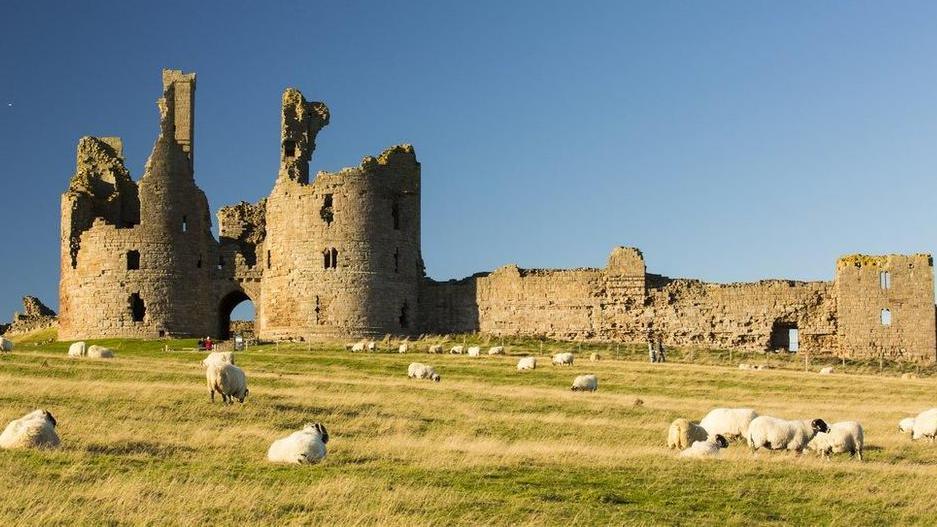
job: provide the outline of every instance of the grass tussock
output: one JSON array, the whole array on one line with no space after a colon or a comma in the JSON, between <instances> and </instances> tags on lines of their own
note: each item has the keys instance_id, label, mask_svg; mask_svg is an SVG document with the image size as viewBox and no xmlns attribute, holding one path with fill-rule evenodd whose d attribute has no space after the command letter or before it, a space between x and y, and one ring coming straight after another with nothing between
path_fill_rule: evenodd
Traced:
<instances>
[{"instance_id":1,"label":"grass tussock","mask_svg":"<svg viewBox=\"0 0 937 527\"><path fill-rule=\"evenodd\" d=\"M648 365L640 351L549 343L542 354L568 349L578 355L572 367L553 367L544 359L536 371L519 373L513 368L519 355L541 353L539 340L505 341L509 355L477 358L419 353L349 353L340 345L268 345L239 354L237 359L248 375L251 394L244 405L210 405L200 362L203 354L189 351L164 352L165 342L101 340L117 352L113 360L69 360L64 342L21 347L0 357L0 425L41 406L57 417L63 447L53 451L0 451L0 519L10 524L227 524L306 525L320 521L341 525L444 525L687 524L710 525L871 524L929 524L937 492L930 483L937 477L937 445L913 442L895 431L898 419L935 405L932 379L900 380L894 373L820 376L779 365L770 371L740 371L716 354L699 364L675 351L669 364ZM713 406L744 406L783 418L859 419L866 428L866 463L839 457L829 461L783 453L752 453L737 443L715 461L680 461L664 446L667 426L675 417L699 418ZM271 465L263 457L273 441L314 420L326 423L331 434L327 459L311 468ZM414 360L433 364L444 379L439 384L406 379L406 366ZM601 387L595 394L570 392L573 376L595 372ZM194 346L187 341L169 343L174 350ZM600 362L587 361L593 350L604 354Z\"/></svg>"}]
</instances>

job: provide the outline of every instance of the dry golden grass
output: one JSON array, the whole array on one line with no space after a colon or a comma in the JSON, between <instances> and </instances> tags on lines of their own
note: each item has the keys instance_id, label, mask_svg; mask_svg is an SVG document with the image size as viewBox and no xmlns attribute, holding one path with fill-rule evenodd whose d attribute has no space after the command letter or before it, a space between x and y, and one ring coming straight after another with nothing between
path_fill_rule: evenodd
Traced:
<instances>
[{"instance_id":1,"label":"dry golden grass","mask_svg":"<svg viewBox=\"0 0 937 527\"><path fill-rule=\"evenodd\" d=\"M0 451L0 521L10 524L308 525L319 521L340 525L746 524L931 524L937 495L931 483L937 476L937 445L913 443L895 431L898 419L935 405L935 381L864 375L821 376L794 371L742 371L718 365L663 364L610 360L593 363L580 356L573 367L551 367L546 359L535 372L515 373L516 356L475 358L422 354L353 354L334 346L259 347L237 357L249 378L251 395L243 406L209 405L198 352L158 352L163 343L113 342L116 360L68 360L64 344L25 346L0 358L0 424L41 406L56 414L63 446L57 451ZM713 406L745 406L786 418L858 419L866 428L867 462L860 463L843 456L830 461L784 453L751 453L740 444L732 445L718 461L680 461L664 445L667 425L676 417L699 418ZM272 441L314 420L326 423L332 436L328 457L321 465L302 467L266 464L265 451ZM407 380L406 365L414 360L433 364L442 375L442 383ZM601 389L593 394L568 391L573 376L583 373L597 373ZM528 351L515 346L507 351L515 355Z\"/></svg>"}]
</instances>

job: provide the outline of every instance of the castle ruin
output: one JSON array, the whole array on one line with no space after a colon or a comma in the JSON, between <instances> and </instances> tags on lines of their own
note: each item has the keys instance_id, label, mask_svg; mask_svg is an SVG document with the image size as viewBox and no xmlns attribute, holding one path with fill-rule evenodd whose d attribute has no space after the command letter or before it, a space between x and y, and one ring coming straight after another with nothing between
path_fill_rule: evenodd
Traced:
<instances>
[{"instance_id":1,"label":"castle ruin","mask_svg":"<svg viewBox=\"0 0 937 527\"><path fill-rule=\"evenodd\" d=\"M435 281L426 276L421 256L420 231L421 168L411 145L394 146L376 157L366 156L359 166L308 177L317 133L330 122L326 104L307 101L296 89L287 89L282 96L280 166L271 194L264 200L221 208L218 214L219 238L213 236L208 200L195 182L193 169L195 74L163 70L163 95L158 100L161 129L140 181L134 182L124 164L121 139L84 137L78 142L76 171L62 200L59 338L201 336L228 337L232 309L245 299L254 302L256 335L273 340L465 332L574 339L642 342L650 329L668 344L755 350L783 349L858 358L882 356L902 360L935 361L937 351L932 257L928 255L848 256L838 259L833 282L763 281L755 283L714 284L647 273L643 254L635 248L615 248L604 268L561 270L523 269L510 265L461 280Z\"/></svg>"}]
</instances>

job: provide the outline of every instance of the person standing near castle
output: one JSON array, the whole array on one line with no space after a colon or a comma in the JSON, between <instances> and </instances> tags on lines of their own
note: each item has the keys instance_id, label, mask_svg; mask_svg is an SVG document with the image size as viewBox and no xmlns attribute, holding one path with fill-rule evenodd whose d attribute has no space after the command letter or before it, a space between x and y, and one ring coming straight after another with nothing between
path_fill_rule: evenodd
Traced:
<instances>
[{"instance_id":1,"label":"person standing near castle","mask_svg":"<svg viewBox=\"0 0 937 527\"><path fill-rule=\"evenodd\" d=\"M657 341L657 362L662 362L660 363L666 362L665 352L663 343L662 336L659 335Z\"/></svg>"}]
</instances>

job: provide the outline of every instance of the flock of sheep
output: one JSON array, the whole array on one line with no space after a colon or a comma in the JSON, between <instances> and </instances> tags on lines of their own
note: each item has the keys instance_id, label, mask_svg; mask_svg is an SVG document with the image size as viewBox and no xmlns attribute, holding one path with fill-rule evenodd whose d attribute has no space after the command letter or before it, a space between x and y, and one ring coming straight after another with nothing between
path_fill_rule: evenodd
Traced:
<instances>
[{"instance_id":1,"label":"flock of sheep","mask_svg":"<svg viewBox=\"0 0 937 527\"><path fill-rule=\"evenodd\" d=\"M672 422L667 433L668 448L680 450L678 457L699 458L715 457L734 440L744 440L753 452L762 449L802 452L809 449L828 459L833 453L848 453L862 461L865 433L860 422L848 421L828 425L823 419L788 420L757 414L754 410L746 408L715 408L697 423L681 417ZM324 425L315 423L273 442L266 453L269 462L307 464L319 462L325 457L329 435ZM54 448L60 444L54 416L46 410L39 409L9 423L0 435L0 449L25 448ZM249 393L245 372L236 365L233 352L212 352L202 361L211 402L218 393L224 404L243 403ZM937 438L937 407L901 420L898 425L899 432L910 433L912 440L927 439L932 442ZM113 351L104 347L75 342L69 346L68 356L74 358L113 358ZM408 366L408 378L441 382L441 375L431 366L416 361ZM575 377L570 390L595 392L599 387L596 375L587 374ZM466 354L472 357L481 357L481 347L456 345L450 349L450 354ZM352 352L377 351L378 345L375 341L362 341L347 346ZM529 356L518 359L517 371L535 370L538 358ZM565 352L552 355L552 365L573 365L573 353ZM0 336L0 351L13 351L13 342ZM501 345L488 349L487 355L504 355L504 349ZM436 344L428 348L429 353L443 353L443 346ZM406 342L399 345L397 352L408 353L411 345ZM602 357L593 352L589 360L596 361Z\"/></svg>"}]
</instances>

